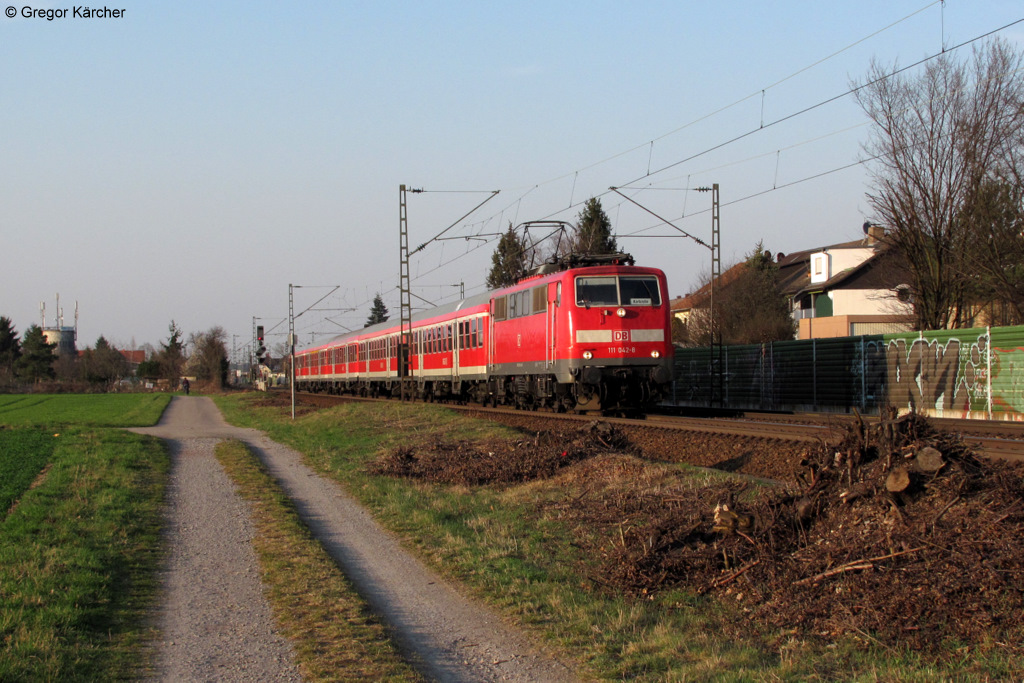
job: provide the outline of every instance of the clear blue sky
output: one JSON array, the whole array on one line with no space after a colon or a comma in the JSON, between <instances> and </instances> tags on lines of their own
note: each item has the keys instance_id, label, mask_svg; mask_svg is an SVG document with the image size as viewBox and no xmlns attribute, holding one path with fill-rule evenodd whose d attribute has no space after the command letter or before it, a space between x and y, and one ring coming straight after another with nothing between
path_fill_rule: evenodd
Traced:
<instances>
[{"instance_id":1,"label":"clear blue sky","mask_svg":"<svg viewBox=\"0 0 1024 683\"><path fill-rule=\"evenodd\" d=\"M410 242L415 246L440 232L485 197L450 190L502 191L449 235L498 233L510 222L547 218L573 221L586 197L600 196L624 247L641 263L666 270L672 295L686 294L709 262L708 252L683 237L663 239L632 237L673 232L606 189L611 186L677 188L631 192L631 196L706 240L710 232L709 197L683 189L719 182L724 261L737 261L758 242L783 253L858 238L869 212L862 166L793 184L856 161L869 128L849 96L778 124L773 122L847 91L851 79L865 75L871 59L908 64L1024 17L1020 0L801 2L546 2L131 3L107 6L124 10L123 18L76 18L71 4L11 5L16 17L0 17L0 314L12 318L19 333L38 321L41 301L52 326L57 292L69 325L79 302L79 347L92 346L100 335L123 347L164 341L172 318L186 334L219 325L247 344L255 315L270 329L288 316L288 283L295 283L298 312L339 286L318 308L357 310L310 311L297 320L302 342L363 324L377 290L397 317L399 184L439 191L409 197ZM413 259L414 294L436 303L457 296L460 281L469 293L481 292L494 242L461 240L431 244ZM65 18L24 18L24 8L68 10ZM999 34L1024 46L1024 23ZM740 142L710 149L753 130Z\"/></svg>"}]
</instances>

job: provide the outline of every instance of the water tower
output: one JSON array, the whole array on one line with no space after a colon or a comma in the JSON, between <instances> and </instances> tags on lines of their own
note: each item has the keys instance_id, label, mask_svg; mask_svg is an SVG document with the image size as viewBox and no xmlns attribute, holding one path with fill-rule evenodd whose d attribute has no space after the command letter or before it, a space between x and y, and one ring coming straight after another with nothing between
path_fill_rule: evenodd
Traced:
<instances>
[{"instance_id":1,"label":"water tower","mask_svg":"<svg viewBox=\"0 0 1024 683\"><path fill-rule=\"evenodd\" d=\"M60 305L59 292L56 296L57 307L57 313L55 317L56 327L47 327L45 319L45 303L41 302L40 306L41 314L41 326L44 338L48 343L56 344L55 351L59 356L75 356L77 352L76 345L77 337L78 305L76 301L74 326L65 326L63 311Z\"/></svg>"}]
</instances>

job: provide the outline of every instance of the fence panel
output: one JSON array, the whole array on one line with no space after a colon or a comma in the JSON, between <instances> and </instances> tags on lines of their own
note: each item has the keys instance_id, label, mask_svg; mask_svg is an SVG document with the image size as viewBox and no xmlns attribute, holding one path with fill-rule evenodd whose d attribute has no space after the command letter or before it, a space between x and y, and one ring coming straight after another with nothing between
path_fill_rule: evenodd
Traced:
<instances>
[{"instance_id":1,"label":"fence panel","mask_svg":"<svg viewBox=\"0 0 1024 683\"><path fill-rule=\"evenodd\" d=\"M876 413L885 405L894 405L902 412L914 410L933 416L1024 420L1024 326L985 329L981 328L778 342L759 345L732 346L723 348L723 389L721 406L738 409L848 411L857 410L867 414ZM712 381L709 349L676 349L676 380L672 400L676 405L709 406Z\"/></svg>"}]
</instances>

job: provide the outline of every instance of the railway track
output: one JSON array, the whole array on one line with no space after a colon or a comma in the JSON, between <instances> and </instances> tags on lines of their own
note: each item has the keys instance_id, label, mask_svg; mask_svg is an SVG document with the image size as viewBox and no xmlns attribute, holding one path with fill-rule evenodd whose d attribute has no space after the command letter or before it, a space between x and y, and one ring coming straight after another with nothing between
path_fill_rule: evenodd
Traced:
<instances>
[{"instance_id":1,"label":"railway track","mask_svg":"<svg viewBox=\"0 0 1024 683\"><path fill-rule=\"evenodd\" d=\"M601 417L602 421L627 427L739 437L805 443L836 443L843 437L848 426L854 424L855 416L822 414L790 415L756 414L748 418L726 417L686 417L653 414L644 419ZM1024 462L1024 424L935 418L929 421L940 431L958 433L979 453L988 457ZM531 422L552 420L590 422L594 420L595 416L549 413L536 413L504 408L485 408L481 406L449 404L450 408L500 419L504 416L522 419L528 415ZM299 393L303 401L320 405L327 405L350 401L386 401L390 399L380 399ZM866 417L864 421L871 422L878 418Z\"/></svg>"}]
</instances>

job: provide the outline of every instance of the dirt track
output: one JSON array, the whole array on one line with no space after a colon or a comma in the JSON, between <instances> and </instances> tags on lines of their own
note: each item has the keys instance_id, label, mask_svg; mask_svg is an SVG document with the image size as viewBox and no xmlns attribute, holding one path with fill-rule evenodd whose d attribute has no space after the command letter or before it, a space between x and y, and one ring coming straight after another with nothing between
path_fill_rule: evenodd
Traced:
<instances>
[{"instance_id":1,"label":"dirt track","mask_svg":"<svg viewBox=\"0 0 1024 683\"><path fill-rule=\"evenodd\" d=\"M569 668L540 652L521 633L503 623L497 615L469 600L410 555L334 482L322 478L304 464L300 454L270 440L258 431L235 428L225 424L211 399L200 397L175 397L157 427L131 430L169 440L173 462L168 524L170 548L165 584L166 598L158 621L162 634L158 647L158 676L165 680L298 680L289 646L277 635L259 585L246 511L211 453L217 440L231 438L249 443L294 502L305 521L370 604L394 630L399 647L428 679L440 681L574 681Z\"/></svg>"}]
</instances>

